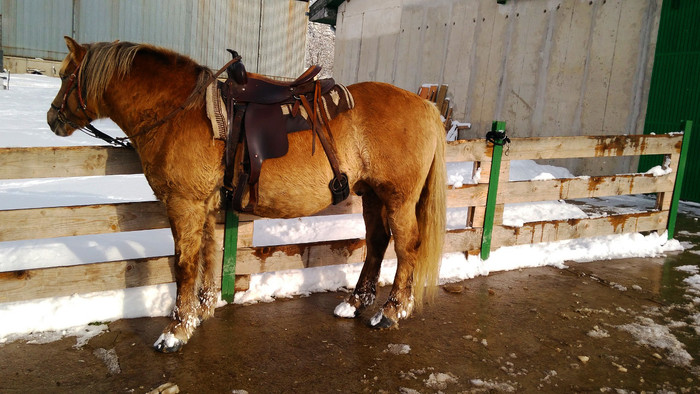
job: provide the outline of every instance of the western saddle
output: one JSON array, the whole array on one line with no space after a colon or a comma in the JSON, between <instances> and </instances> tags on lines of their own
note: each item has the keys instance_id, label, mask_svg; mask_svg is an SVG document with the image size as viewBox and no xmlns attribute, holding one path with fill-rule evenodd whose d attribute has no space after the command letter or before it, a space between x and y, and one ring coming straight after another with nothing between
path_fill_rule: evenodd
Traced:
<instances>
[{"instance_id":1,"label":"western saddle","mask_svg":"<svg viewBox=\"0 0 700 394\"><path fill-rule=\"evenodd\" d=\"M314 136L312 140L312 155L315 150L315 137L318 137L330 163L334 176L329 185L333 204L338 204L349 196L349 187L347 175L340 172L334 141L329 127L330 115L321 110L321 97L337 87L333 79L314 79L322 68L316 65L309 68L295 80L290 82L283 82L256 75L248 75L239 55L235 51L229 49L234 61L227 68L228 77L225 82L217 82L228 114L229 123L228 134L226 139L224 188L228 199L236 210L244 212L252 212L257 202L258 182L262 165L265 160L284 156L289 149L287 133L311 129ZM249 190L248 203L244 206L242 202L245 188ZM233 177L237 169L239 175L237 184L233 186ZM285 105L291 110L286 113L282 110ZM338 108L339 113L349 108Z\"/></svg>"}]
</instances>

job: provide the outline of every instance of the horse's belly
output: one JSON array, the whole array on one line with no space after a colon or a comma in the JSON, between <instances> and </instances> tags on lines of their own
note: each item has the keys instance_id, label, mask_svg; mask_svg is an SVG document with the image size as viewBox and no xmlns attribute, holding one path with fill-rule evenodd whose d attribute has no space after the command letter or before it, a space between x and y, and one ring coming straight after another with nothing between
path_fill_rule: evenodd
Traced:
<instances>
[{"instance_id":1,"label":"horse's belly","mask_svg":"<svg viewBox=\"0 0 700 394\"><path fill-rule=\"evenodd\" d=\"M287 157L269 160L263 163L261 174L258 186L258 201L255 213L267 217L298 217L311 215L323 209L331 204L331 195L328 185L333 176L330 166L326 163L317 160L319 156L326 160L325 155L317 153L313 156L309 156L303 161L294 162Z\"/></svg>"}]
</instances>

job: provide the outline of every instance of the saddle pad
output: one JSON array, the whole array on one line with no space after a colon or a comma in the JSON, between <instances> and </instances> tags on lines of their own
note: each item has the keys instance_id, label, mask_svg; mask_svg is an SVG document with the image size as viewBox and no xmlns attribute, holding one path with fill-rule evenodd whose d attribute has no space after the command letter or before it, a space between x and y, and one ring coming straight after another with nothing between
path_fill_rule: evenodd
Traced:
<instances>
[{"instance_id":1,"label":"saddle pad","mask_svg":"<svg viewBox=\"0 0 700 394\"><path fill-rule=\"evenodd\" d=\"M212 127L213 138L222 140L226 140L228 128L228 116L221 92L217 84L210 84L206 90L206 109L207 115L210 120ZM344 85L340 84L336 84L332 89L321 97L322 109L324 115L323 119L333 119L339 114L347 110L354 108L354 100L352 95ZM292 116L293 104L282 104L280 107L286 121L282 127L286 129L284 134L291 132L305 130L309 130L308 119L308 115L302 106L298 107L300 118L296 118Z\"/></svg>"},{"instance_id":2,"label":"saddle pad","mask_svg":"<svg viewBox=\"0 0 700 394\"><path fill-rule=\"evenodd\" d=\"M227 135L228 127L228 117L224 102L219 88L216 83L213 83L208 86L206 90L206 108L207 116L210 120L212 126L213 138L216 139L225 140Z\"/></svg>"},{"instance_id":3,"label":"saddle pad","mask_svg":"<svg viewBox=\"0 0 700 394\"><path fill-rule=\"evenodd\" d=\"M352 95L344 85L340 84L337 84L329 91L321 96L321 110L324 116L321 120L327 119L331 120L344 111L354 108L354 100ZM282 114L290 116L292 115L293 104L282 104ZM301 116L306 120L308 120L308 115L303 107L300 106L298 109ZM307 126L304 130L308 129Z\"/></svg>"}]
</instances>

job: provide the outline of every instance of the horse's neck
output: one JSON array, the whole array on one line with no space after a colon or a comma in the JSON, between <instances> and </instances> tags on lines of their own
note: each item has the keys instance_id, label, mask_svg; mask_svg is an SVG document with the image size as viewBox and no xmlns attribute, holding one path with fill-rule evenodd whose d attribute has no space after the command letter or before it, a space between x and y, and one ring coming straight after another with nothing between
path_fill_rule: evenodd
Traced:
<instances>
[{"instance_id":1,"label":"horse's neck","mask_svg":"<svg viewBox=\"0 0 700 394\"><path fill-rule=\"evenodd\" d=\"M158 65L150 66L135 62L135 67L123 78L118 81L113 81L105 92L104 97L105 114L115 122L129 137L138 136L150 127L158 124L171 112L180 106L186 99L194 87L196 78L184 75L172 75L177 73Z\"/></svg>"}]
</instances>

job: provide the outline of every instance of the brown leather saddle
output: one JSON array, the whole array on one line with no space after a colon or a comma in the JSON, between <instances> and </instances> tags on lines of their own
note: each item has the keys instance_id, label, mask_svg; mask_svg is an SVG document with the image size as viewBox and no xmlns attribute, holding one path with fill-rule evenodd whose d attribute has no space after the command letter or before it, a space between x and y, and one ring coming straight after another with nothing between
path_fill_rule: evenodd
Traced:
<instances>
[{"instance_id":1,"label":"brown leather saddle","mask_svg":"<svg viewBox=\"0 0 700 394\"><path fill-rule=\"evenodd\" d=\"M321 70L321 66L312 66L292 82L283 82L257 75L248 75L236 51L228 50L236 61L227 68L228 77L226 81L218 83L229 117L229 128L224 158L226 171L224 178L224 187L234 208L239 211L250 212L254 210L257 200L257 187L262 165L265 160L284 156L289 148L287 133L311 129L318 138L329 160L335 176L329 184L333 204L339 203L348 197L349 191L347 176L340 172L332 136L328 124L330 119L320 111L321 98L337 87L333 79L314 79ZM248 202L244 207L242 201L245 188L250 189ZM237 169L239 175L237 184L233 186L233 176Z\"/></svg>"}]
</instances>

